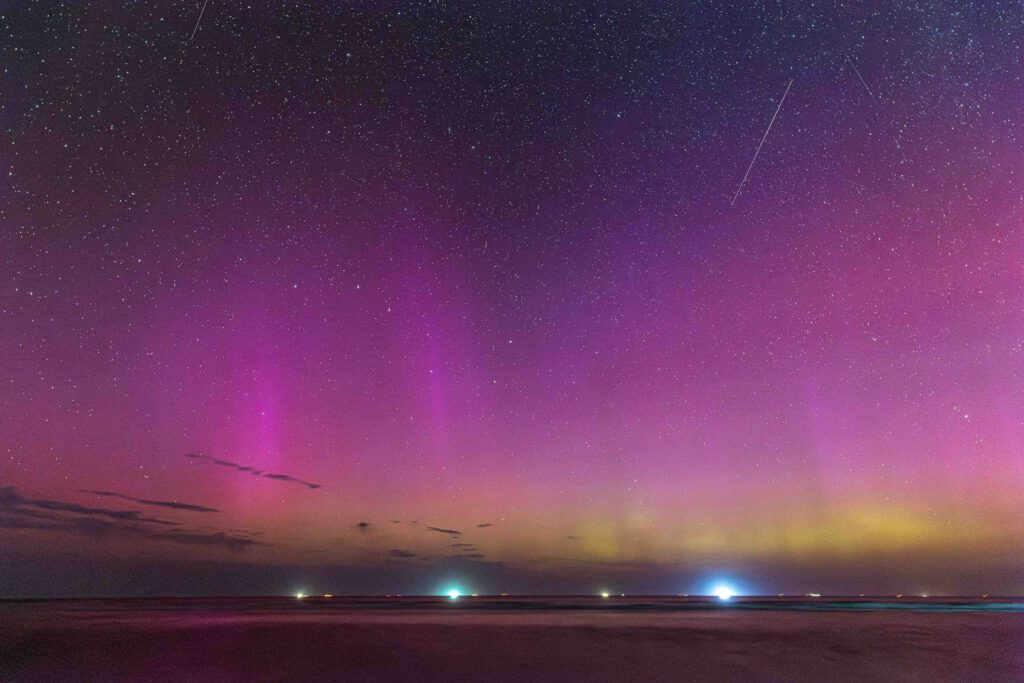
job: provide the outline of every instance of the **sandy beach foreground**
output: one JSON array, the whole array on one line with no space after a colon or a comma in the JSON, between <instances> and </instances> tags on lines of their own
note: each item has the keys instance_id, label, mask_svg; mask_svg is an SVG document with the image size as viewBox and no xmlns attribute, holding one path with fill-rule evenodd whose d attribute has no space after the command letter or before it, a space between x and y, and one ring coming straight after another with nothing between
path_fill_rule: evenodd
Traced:
<instances>
[{"instance_id":1,"label":"sandy beach foreground","mask_svg":"<svg viewBox=\"0 0 1024 683\"><path fill-rule=\"evenodd\" d=\"M0 603L0 679L11 681L98 680L155 681L303 680L402 681L504 681L857 680L861 681L1024 680L1024 612L1014 608L895 609L861 603L848 609L806 609L795 603L721 607L665 601L491 600L483 598L452 604L439 600L229 600L61 601Z\"/></svg>"}]
</instances>

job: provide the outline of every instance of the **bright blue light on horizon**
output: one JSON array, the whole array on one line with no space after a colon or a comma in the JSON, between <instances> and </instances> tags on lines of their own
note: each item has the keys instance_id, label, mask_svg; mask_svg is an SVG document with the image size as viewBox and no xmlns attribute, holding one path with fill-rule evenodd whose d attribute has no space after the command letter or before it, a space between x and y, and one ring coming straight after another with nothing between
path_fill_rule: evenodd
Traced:
<instances>
[{"instance_id":1,"label":"bright blue light on horizon","mask_svg":"<svg viewBox=\"0 0 1024 683\"><path fill-rule=\"evenodd\" d=\"M734 589L729 586L722 584L714 586L713 593L719 600L726 601L730 600L735 594Z\"/></svg>"},{"instance_id":2,"label":"bright blue light on horizon","mask_svg":"<svg viewBox=\"0 0 1024 683\"><path fill-rule=\"evenodd\" d=\"M442 584L438 591L438 594L454 601L467 596L472 592L459 583L450 583L448 584Z\"/></svg>"},{"instance_id":3,"label":"bright blue light on horizon","mask_svg":"<svg viewBox=\"0 0 1024 683\"><path fill-rule=\"evenodd\" d=\"M728 602L734 598L741 596L747 593L744 588L731 580L727 579L719 579L707 584L702 592L706 595L712 596L723 602Z\"/></svg>"}]
</instances>

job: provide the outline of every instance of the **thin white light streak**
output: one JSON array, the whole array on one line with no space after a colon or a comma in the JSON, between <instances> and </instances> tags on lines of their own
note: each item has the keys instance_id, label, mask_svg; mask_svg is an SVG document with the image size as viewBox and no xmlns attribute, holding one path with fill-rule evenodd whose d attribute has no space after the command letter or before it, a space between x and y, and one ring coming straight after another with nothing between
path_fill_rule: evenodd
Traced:
<instances>
[{"instance_id":1,"label":"thin white light streak","mask_svg":"<svg viewBox=\"0 0 1024 683\"><path fill-rule=\"evenodd\" d=\"M881 108L881 104L870 88L853 62L847 53L843 53L847 62L851 67L876 106L880 110ZM906 162L908 159L899 142L898 136L894 133L892 136L897 149L903 158Z\"/></svg>"},{"instance_id":2,"label":"thin white light streak","mask_svg":"<svg viewBox=\"0 0 1024 683\"><path fill-rule=\"evenodd\" d=\"M202 18L205 12L209 0L204 0L199 16L195 25L192 33L189 39L191 42L195 36Z\"/></svg>"},{"instance_id":3,"label":"thin white light streak","mask_svg":"<svg viewBox=\"0 0 1024 683\"><path fill-rule=\"evenodd\" d=\"M775 121L793 83L793 79L790 79L786 89L761 140L749 165L730 203L730 207L734 204L740 193L745 183L763 145Z\"/></svg>"}]
</instances>

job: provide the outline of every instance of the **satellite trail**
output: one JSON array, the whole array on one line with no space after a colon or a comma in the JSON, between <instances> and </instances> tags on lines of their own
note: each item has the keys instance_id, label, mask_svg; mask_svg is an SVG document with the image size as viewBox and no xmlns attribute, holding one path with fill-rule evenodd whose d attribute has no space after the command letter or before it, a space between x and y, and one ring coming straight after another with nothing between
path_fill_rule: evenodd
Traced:
<instances>
[{"instance_id":1,"label":"satellite trail","mask_svg":"<svg viewBox=\"0 0 1024 683\"><path fill-rule=\"evenodd\" d=\"M751 170L777 116L793 83L793 79L790 79L786 89L761 140L749 165L730 203L730 206L734 205Z\"/></svg>"},{"instance_id":2,"label":"satellite trail","mask_svg":"<svg viewBox=\"0 0 1024 683\"><path fill-rule=\"evenodd\" d=\"M879 106L881 105L865 81L857 68L850 58L848 54L844 53L846 60L850 65L853 70L875 104Z\"/></svg>"},{"instance_id":3,"label":"satellite trail","mask_svg":"<svg viewBox=\"0 0 1024 683\"><path fill-rule=\"evenodd\" d=\"M193 40L195 36L209 0L204 0L200 13L189 40Z\"/></svg>"},{"instance_id":4,"label":"satellite trail","mask_svg":"<svg viewBox=\"0 0 1024 683\"><path fill-rule=\"evenodd\" d=\"M861 74L847 53L844 52L844 56L847 62L851 67L874 103L879 113L881 112L881 104L862 76ZM892 136L896 147L905 161L909 160L902 148L897 135L893 132Z\"/></svg>"}]
</instances>

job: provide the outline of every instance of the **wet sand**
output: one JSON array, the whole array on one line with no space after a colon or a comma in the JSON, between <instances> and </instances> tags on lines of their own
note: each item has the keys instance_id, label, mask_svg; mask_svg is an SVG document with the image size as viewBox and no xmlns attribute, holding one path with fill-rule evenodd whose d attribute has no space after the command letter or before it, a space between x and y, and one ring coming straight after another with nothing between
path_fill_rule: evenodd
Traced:
<instances>
[{"instance_id":1,"label":"wet sand","mask_svg":"<svg viewBox=\"0 0 1024 683\"><path fill-rule=\"evenodd\" d=\"M270 681L665 681L698 680L755 681L783 680L806 681L1024 681L1024 611L843 608L807 610L793 605L740 608L623 601L611 605L597 601L521 601L480 599L453 604L437 599L424 601L292 600L0 602L0 679L7 681L81 680Z\"/></svg>"}]
</instances>

